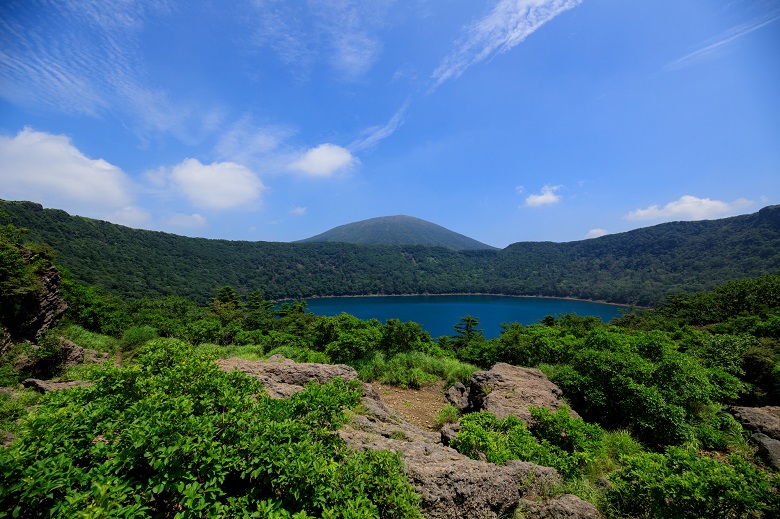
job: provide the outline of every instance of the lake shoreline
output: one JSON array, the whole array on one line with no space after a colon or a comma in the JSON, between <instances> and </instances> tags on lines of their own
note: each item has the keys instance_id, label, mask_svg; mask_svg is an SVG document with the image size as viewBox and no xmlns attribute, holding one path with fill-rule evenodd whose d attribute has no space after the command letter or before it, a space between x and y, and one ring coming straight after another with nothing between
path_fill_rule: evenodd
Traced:
<instances>
[{"instance_id":1,"label":"lake shoreline","mask_svg":"<svg viewBox=\"0 0 780 519\"><path fill-rule=\"evenodd\" d=\"M493 293L421 293L416 294L371 294L323 296L317 295L301 298L286 298L272 301L276 303L314 299L360 298L391 297L435 297L439 296L443 297L456 296L490 296L516 298L545 299L555 299L595 303L634 309L647 310L651 310L653 307L648 307L610 302L609 301L560 296L524 295Z\"/></svg>"}]
</instances>

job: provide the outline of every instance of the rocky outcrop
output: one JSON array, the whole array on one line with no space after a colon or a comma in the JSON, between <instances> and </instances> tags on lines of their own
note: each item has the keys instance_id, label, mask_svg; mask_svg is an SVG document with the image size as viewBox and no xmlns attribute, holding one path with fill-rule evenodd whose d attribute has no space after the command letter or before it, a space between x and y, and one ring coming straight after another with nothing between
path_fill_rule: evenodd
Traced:
<instances>
[{"instance_id":1,"label":"rocky outcrop","mask_svg":"<svg viewBox=\"0 0 780 519\"><path fill-rule=\"evenodd\" d=\"M527 423L531 421L530 407L546 407L553 411L565 403L562 399L562 391L554 384L538 369L516 367L505 363L497 363L488 371L477 371L472 375L469 388L457 383L447 391L446 398L463 412L489 411L501 419L512 414ZM572 416L578 417L575 411L571 411Z\"/></svg>"},{"instance_id":2,"label":"rocky outcrop","mask_svg":"<svg viewBox=\"0 0 780 519\"><path fill-rule=\"evenodd\" d=\"M351 448L358 450L387 450L399 453L409 479L422 499L421 509L428 519L491 518L502 516L511 516L523 497L532 498L545 493L554 485L560 483L560 477L554 469L540 466L530 463L515 461L502 465L496 465L483 461L473 460L462 455L453 449L439 444L416 441L411 442L379 437L373 434L346 428L339 434Z\"/></svg>"},{"instance_id":3,"label":"rocky outcrop","mask_svg":"<svg viewBox=\"0 0 780 519\"><path fill-rule=\"evenodd\" d=\"M759 454L768 465L780 471L780 406L767 406L765 407L732 407L730 410L736 419L747 429L753 432L751 439L759 446Z\"/></svg>"},{"instance_id":4,"label":"rocky outcrop","mask_svg":"<svg viewBox=\"0 0 780 519\"><path fill-rule=\"evenodd\" d=\"M598 511L592 504L581 499L571 494L567 494L560 497L543 501L532 501L524 499L521 504L521 509L522 517L526 519L594 519L601 517Z\"/></svg>"},{"instance_id":5,"label":"rocky outcrop","mask_svg":"<svg viewBox=\"0 0 780 519\"><path fill-rule=\"evenodd\" d=\"M68 381L64 382L52 380L44 380L32 378L28 378L23 381L22 384L25 388L31 388L41 393L44 393L52 391L61 390L84 386L88 385L88 383L81 381Z\"/></svg>"},{"instance_id":6,"label":"rocky outcrop","mask_svg":"<svg viewBox=\"0 0 780 519\"><path fill-rule=\"evenodd\" d=\"M63 337L59 337L59 348L54 355L40 355L41 347L36 345L26 345L27 351L17 356L13 361L14 369L37 376L41 376L42 372L51 371L56 365L56 371L64 370L70 367L86 363L98 363L107 361L110 357L108 353L100 353L90 349L84 348Z\"/></svg>"},{"instance_id":7,"label":"rocky outcrop","mask_svg":"<svg viewBox=\"0 0 780 519\"><path fill-rule=\"evenodd\" d=\"M16 341L34 341L40 338L42 333L56 324L69 306L61 297L59 290L62 280L59 270L52 265L39 276L42 288L37 293L34 300L30 304L27 318L19 323L8 323L10 333ZM28 260L32 253L26 250L22 252Z\"/></svg>"},{"instance_id":8,"label":"rocky outcrop","mask_svg":"<svg viewBox=\"0 0 780 519\"><path fill-rule=\"evenodd\" d=\"M338 433L347 445L356 450L389 450L398 453L402 459L408 478L422 499L421 508L428 519L453 519L460 518L493 519L500 516L510 516L522 501L537 506L535 500L549 494L550 489L561 482L560 476L554 469L520 461L511 461L501 465L471 459L442 444L440 435L419 428L403 420L400 415L386 405L370 384L362 384L363 406ZM217 361L222 369L228 371L236 369L259 380L264 384L269 395L275 398L283 398L303 389L308 381L324 383L337 376L347 380L357 380L357 373L349 366L296 363L282 357L277 357L264 361L248 361L235 358ZM550 504L549 510L585 510L590 514L592 506L572 496L563 502L568 508L560 504ZM534 515L540 517L596 517L589 515ZM457 434L457 424L452 424L450 434ZM548 513L543 508L540 513Z\"/></svg>"},{"instance_id":9,"label":"rocky outcrop","mask_svg":"<svg viewBox=\"0 0 780 519\"><path fill-rule=\"evenodd\" d=\"M729 409L735 418L747 429L756 432L764 434L773 439L780 440L780 406L752 407L740 407L736 406Z\"/></svg>"}]
</instances>

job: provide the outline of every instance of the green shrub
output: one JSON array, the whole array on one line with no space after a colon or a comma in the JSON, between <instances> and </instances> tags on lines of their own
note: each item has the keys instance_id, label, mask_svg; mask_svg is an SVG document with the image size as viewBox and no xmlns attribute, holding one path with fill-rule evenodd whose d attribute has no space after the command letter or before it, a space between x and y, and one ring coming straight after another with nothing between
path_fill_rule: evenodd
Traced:
<instances>
[{"instance_id":1,"label":"green shrub","mask_svg":"<svg viewBox=\"0 0 780 519\"><path fill-rule=\"evenodd\" d=\"M19 420L27 414L29 409L33 406L40 400L41 394L31 389L27 389L19 391L5 391L0 392L0 431L14 434L18 432L20 427Z\"/></svg>"},{"instance_id":2,"label":"green shrub","mask_svg":"<svg viewBox=\"0 0 780 519\"><path fill-rule=\"evenodd\" d=\"M500 420L490 413L482 412L468 414L460 420L460 428L454 446L461 453L475 459L484 456L487 461L500 464L513 459L517 459L555 468L566 479L579 478L582 469L591 458L591 452L603 433L598 426L585 424L579 419L563 419L563 413L568 417L568 409L562 408L555 415L546 409L538 409L533 412L545 423L539 426L539 438L518 418L512 415ZM573 442L569 440L569 436L576 438Z\"/></svg>"},{"instance_id":3,"label":"green shrub","mask_svg":"<svg viewBox=\"0 0 780 519\"><path fill-rule=\"evenodd\" d=\"M609 514L620 517L649 518L705 517L712 518L752 517L756 516L777 517L780 512L778 497L778 476L770 477L739 457L731 456L728 461L721 461L676 447L669 447L664 454L644 453L623 458L624 467L608 477L613 484L606 493L605 500Z\"/></svg>"},{"instance_id":4,"label":"green shrub","mask_svg":"<svg viewBox=\"0 0 780 519\"><path fill-rule=\"evenodd\" d=\"M21 435L10 448L0 451L0 515L23 517L87 515L93 517L163 517L175 511L178 517L347 517L420 518L416 496L403 473L398 455L378 452L351 453L333 431L346 421L345 411L360 402L358 386L337 379L326 385L309 384L304 391L282 401L267 398L258 382L236 371L227 374L219 369L211 356L176 340L156 339L142 348L132 366L122 369L106 365L94 373L92 386L45 394L37 411L25 422Z\"/></svg>"}]
</instances>

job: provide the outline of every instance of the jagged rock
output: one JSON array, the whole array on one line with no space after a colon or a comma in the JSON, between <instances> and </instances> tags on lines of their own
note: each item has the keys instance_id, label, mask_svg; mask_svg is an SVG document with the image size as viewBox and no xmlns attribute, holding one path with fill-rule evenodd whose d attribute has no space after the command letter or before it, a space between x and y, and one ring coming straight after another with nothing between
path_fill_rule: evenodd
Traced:
<instances>
[{"instance_id":1,"label":"jagged rock","mask_svg":"<svg viewBox=\"0 0 780 519\"><path fill-rule=\"evenodd\" d=\"M601 516L598 511L591 503L587 502L572 494L567 494L560 497L543 501L532 501L524 499L521 505L521 516L525 519L597 519Z\"/></svg>"},{"instance_id":2,"label":"jagged rock","mask_svg":"<svg viewBox=\"0 0 780 519\"><path fill-rule=\"evenodd\" d=\"M110 358L109 353L100 353L91 349L84 348L63 337L59 337L60 350L56 355L54 363L60 369L66 369L73 366L88 363L97 363L104 362ZM31 344L27 346L29 355L24 353L18 355L13 361L14 370L35 374L42 370L46 370L45 364L52 364L51 358L47 357L42 358L35 353L42 348L37 345Z\"/></svg>"},{"instance_id":3,"label":"jagged rock","mask_svg":"<svg viewBox=\"0 0 780 519\"><path fill-rule=\"evenodd\" d=\"M453 386L448 389L445 395L446 400L462 412L466 411L469 406L469 389L460 382L456 382Z\"/></svg>"},{"instance_id":4,"label":"jagged rock","mask_svg":"<svg viewBox=\"0 0 780 519\"><path fill-rule=\"evenodd\" d=\"M531 421L530 407L546 407L553 411L565 403L562 399L562 391L554 384L538 369L516 367L505 363L497 363L488 371L477 371L472 375L468 395L469 402L468 411L488 411L501 418L511 415L515 415L527 423ZM578 417L577 413L571 410L572 416Z\"/></svg>"},{"instance_id":5,"label":"jagged rock","mask_svg":"<svg viewBox=\"0 0 780 519\"><path fill-rule=\"evenodd\" d=\"M409 442L391 439L352 429L347 428L340 431L340 435L351 448L358 450L390 450L400 454L408 477L422 498L421 508L427 519L493 518L512 514L523 496L533 497L562 481L554 469L518 461L500 465L470 459L451 448L442 445L418 441Z\"/></svg>"},{"instance_id":6,"label":"jagged rock","mask_svg":"<svg viewBox=\"0 0 780 519\"><path fill-rule=\"evenodd\" d=\"M750 437L758 446L758 454L765 462L776 470L780 470L780 440L775 439L761 433L755 433Z\"/></svg>"},{"instance_id":7,"label":"jagged rock","mask_svg":"<svg viewBox=\"0 0 780 519\"><path fill-rule=\"evenodd\" d=\"M441 443L446 446L449 446L455 441L457 434L460 430L460 423L454 423L452 424L446 424L440 429L440 433Z\"/></svg>"},{"instance_id":8,"label":"jagged rock","mask_svg":"<svg viewBox=\"0 0 780 519\"><path fill-rule=\"evenodd\" d=\"M59 287L62 282L60 272L52 265L39 277L43 288L37 293L36 300L30 307L29 317L24 321L16 324L9 331L16 341L28 340L33 341L39 339L44 331L56 324L68 307L67 303L60 297ZM23 252L27 260L33 254L29 251Z\"/></svg>"},{"instance_id":9,"label":"jagged rock","mask_svg":"<svg viewBox=\"0 0 780 519\"><path fill-rule=\"evenodd\" d=\"M780 440L780 407L776 406L756 407L735 407L729 408L735 418L747 429L754 432L761 433L775 440Z\"/></svg>"},{"instance_id":10,"label":"jagged rock","mask_svg":"<svg viewBox=\"0 0 780 519\"><path fill-rule=\"evenodd\" d=\"M225 371L237 370L261 381L269 395L273 398L287 398L293 394L303 390L306 383L312 381L323 384L334 378L339 377L347 381L359 379L357 373L352 367L344 365L333 365L309 363L297 363L281 356L274 355L269 361L251 361L235 358L217 360L217 364Z\"/></svg>"},{"instance_id":11,"label":"jagged rock","mask_svg":"<svg viewBox=\"0 0 780 519\"><path fill-rule=\"evenodd\" d=\"M43 380L32 378L28 378L23 381L22 384L25 388L31 388L41 393L45 393L51 391L67 389L89 385L88 383L83 381L74 381L62 382L51 380Z\"/></svg>"}]
</instances>

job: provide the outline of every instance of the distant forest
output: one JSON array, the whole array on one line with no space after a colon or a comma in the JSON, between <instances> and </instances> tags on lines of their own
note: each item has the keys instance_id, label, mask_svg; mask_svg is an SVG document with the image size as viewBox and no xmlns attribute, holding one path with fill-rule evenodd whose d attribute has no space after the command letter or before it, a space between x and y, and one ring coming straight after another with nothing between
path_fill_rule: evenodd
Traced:
<instances>
[{"instance_id":1,"label":"distant forest","mask_svg":"<svg viewBox=\"0 0 780 519\"><path fill-rule=\"evenodd\" d=\"M221 286L231 285L244 298L259 288L268 299L299 299L317 296L401 294L488 293L514 295L569 297L651 307L668 295L706 290L735 279L780 272L780 206L769 206L753 214L708 221L668 223L588 240L564 243L542 242L517 242L502 250L455 251L439 247L407 245L355 245L340 243L293 243L210 240L135 229L77 216L29 202L0 202L0 224L28 228L27 241L49 244L55 250L56 261L75 280L126 298L157 297L179 295L205 304Z\"/></svg>"}]
</instances>

